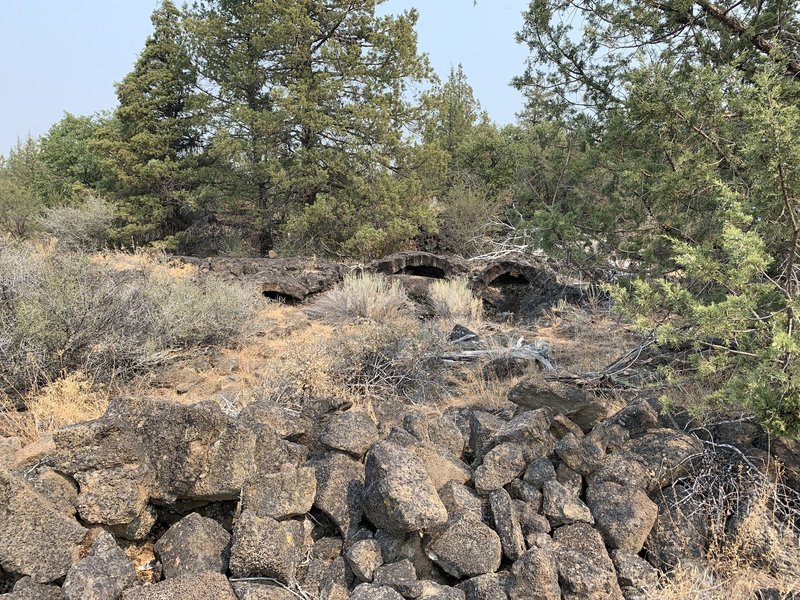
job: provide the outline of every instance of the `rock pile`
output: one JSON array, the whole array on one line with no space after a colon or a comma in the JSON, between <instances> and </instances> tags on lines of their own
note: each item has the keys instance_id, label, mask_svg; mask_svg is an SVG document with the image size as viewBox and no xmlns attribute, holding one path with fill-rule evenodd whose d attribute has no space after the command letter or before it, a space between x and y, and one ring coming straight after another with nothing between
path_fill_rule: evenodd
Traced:
<instances>
[{"instance_id":1,"label":"rock pile","mask_svg":"<svg viewBox=\"0 0 800 600\"><path fill-rule=\"evenodd\" d=\"M251 405L234 417L211 401L189 406L161 400L116 400L102 418L58 431L47 441L24 448L8 440L1 443L0 470L0 578L14 587L5 599L127 600L190 599L288 600L302 589L309 597L333 600L635 599L676 558L680 522L661 492L682 475L704 446L695 436L665 427L647 401L635 402L610 415L608 405L586 398L580 391L528 382L519 385L509 396L519 410L505 416L457 407L435 417L414 412L396 417L395 424L375 423L368 413L356 409L296 415L274 405ZM153 559L134 568L132 553L151 547ZM700 548L702 523L686 523Z\"/></svg>"}]
</instances>

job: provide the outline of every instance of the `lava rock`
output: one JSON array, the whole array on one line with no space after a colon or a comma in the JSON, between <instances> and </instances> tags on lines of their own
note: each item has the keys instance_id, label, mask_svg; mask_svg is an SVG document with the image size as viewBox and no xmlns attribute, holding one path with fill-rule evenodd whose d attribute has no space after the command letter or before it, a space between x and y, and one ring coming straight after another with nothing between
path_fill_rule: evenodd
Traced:
<instances>
[{"instance_id":1,"label":"lava rock","mask_svg":"<svg viewBox=\"0 0 800 600\"><path fill-rule=\"evenodd\" d=\"M268 517L260 517L248 511L243 511L239 517L234 528L230 560L230 572L235 577L271 577L283 582L290 582L295 576L304 544L302 524L296 521L276 521Z\"/></svg>"},{"instance_id":2,"label":"lava rock","mask_svg":"<svg viewBox=\"0 0 800 600\"><path fill-rule=\"evenodd\" d=\"M533 547L523 553L514 563L511 570L512 578L509 588L509 599L514 600L560 600L561 595L555 558L550 547Z\"/></svg>"},{"instance_id":3,"label":"lava rock","mask_svg":"<svg viewBox=\"0 0 800 600\"><path fill-rule=\"evenodd\" d=\"M425 469L424 465L414 452L391 442L382 442L374 445L367 455L365 471L365 490L364 505L366 515L376 527L398 532L406 532L430 529L447 521L447 513Z\"/></svg>"},{"instance_id":4,"label":"lava rock","mask_svg":"<svg viewBox=\"0 0 800 600\"><path fill-rule=\"evenodd\" d=\"M350 600L403 600L403 596L392 588L387 586L378 586L366 583L362 583L355 588L350 596Z\"/></svg>"},{"instance_id":5,"label":"lava rock","mask_svg":"<svg viewBox=\"0 0 800 600\"><path fill-rule=\"evenodd\" d=\"M82 526L59 510L53 503L37 492L24 480L0 468L0 567L7 572L30 577L37 583L48 583L64 577L70 568L79 558L81 544L87 532Z\"/></svg>"},{"instance_id":6,"label":"lava rock","mask_svg":"<svg viewBox=\"0 0 800 600\"><path fill-rule=\"evenodd\" d=\"M601 534L605 542L610 548L626 550L636 554L641 550L658 516L658 506L649 499L645 492L635 487L619 485L615 483L607 482L590 486L587 491L587 502L595 521L595 527Z\"/></svg>"},{"instance_id":7,"label":"lava rock","mask_svg":"<svg viewBox=\"0 0 800 600\"><path fill-rule=\"evenodd\" d=\"M344 538L350 537L360 522L363 511L365 471L364 465L343 453L332 451L312 461L315 470L316 480L316 496L313 504L332 519L334 523L339 529Z\"/></svg>"},{"instance_id":8,"label":"lava rock","mask_svg":"<svg viewBox=\"0 0 800 600\"><path fill-rule=\"evenodd\" d=\"M82 559L72 566L67 574L62 587L63 593L66 600L118 600L124 590L136 584L136 576L133 566L123 551L119 547L111 534L103 531L97 537L92 544L89 555Z\"/></svg>"},{"instance_id":9,"label":"lava rock","mask_svg":"<svg viewBox=\"0 0 800 600\"><path fill-rule=\"evenodd\" d=\"M376 569L383 564L382 550L380 545L375 539L367 539L354 542L348 550L345 557L349 566L357 578L365 582L372 582Z\"/></svg>"},{"instance_id":10,"label":"lava rock","mask_svg":"<svg viewBox=\"0 0 800 600\"><path fill-rule=\"evenodd\" d=\"M321 431L318 442L331 449L345 452L357 458L361 458L379 439L378 430L373 420L367 413L360 411L350 411L332 416L327 424Z\"/></svg>"},{"instance_id":11,"label":"lava rock","mask_svg":"<svg viewBox=\"0 0 800 600\"><path fill-rule=\"evenodd\" d=\"M162 564L165 578L171 578L185 574L209 571L223 573L228 569L231 535L218 523L212 519L203 517L196 513L191 513L169 528L165 534L154 544L154 550Z\"/></svg>"},{"instance_id":12,"label":"lava rock","mask_svg":"<svg viewBox=\"0 0 800 600\"><path fill-rule=\"evenodd\" d=\"M300 516L310 511L314 503L317 487L317 480L314 468L310 467L294 468L290 467L286 470L278 473L264 474L249 480L243 487L241 500L242 510L248 510L259 516L264 516L279 520L289 517Z\"/></svg>"},{"instance_id":13,"label":"lava rock","mask_svg":"<svg viewBox=\"0 0 800 600\"><path fill-rule=\"evenodd\" d=\"M201 573L187 574L152 585L132 588L123 593L122 600L238 600L230 584L223 574L207 572Z\"/></svg>"},{"instance_id":14,"label":"lava rock","mask_svg":"<svg viewBox=\"0 0 800 600\"><path fill-rule=\"evenodd\" d=\"M542 510L544 514L553 526L567 525L578 522L595 523L588 507L571 491L556 481L549 481L544 484Z\"/></svg>"},{"instance_id":15,"label":"lava rock","mask_svg":"<svg viewBox=\"0 0 800 600\"><path fill-rule=\"evenodd\" d=\"M524 473L527 463L524 447L519 444L508 442L494 447L484 456L482 464L476 469L473 478L476 490L480 492L489 492L503 487Z\"/></svg>"},{"instance_id":16,"label":"lava rock","mask_svg":"<svg viewBox=\"0 0 800 600\"><path fill-rule=\"evenodd\" d=\"M520 524L516 517L511 497L506 490L501 488L492 492L489 497L495 530L500 538L504 554L512 561L516 561L525 550L525 542Z\"/></svg>"},{"instance_id":17,"label":"lava rock","mask_svg":"<svg viewBox=\"0 0 800 600\"><path fill-rule=\"evenodd\" d=\"M463 514L451 519L441 533L432 539L426 549L431 560L450 575L460 578L480 575L497 571L502 560L502 547L500 539L496 532L481 522Z\"/></svg>"},{"instance_id":18,"label":"lava rock","mask_svg":"<svg viewBox=\"0 0 800 600\"><path fill-rule=\"evenodd\" d=\"M561 586L563 600L624 600L618 584L614 567L599 533L586 523L576 523L555 530L553 548Z\"/></svg>"},{"instance_id":19,"label":"lava rock","mask_svg":"<svg viewBox=\"0 0 800 600\"><path fill-rule=\"evenodd\" d=\"M389 564L385 564L377 568L374 575L373 584L380 586L387 586L393 588L405 598L417 598L422 592L422 586L418 579L414 566L409 560L402 560Z\"/></svg>"}]
</instances>

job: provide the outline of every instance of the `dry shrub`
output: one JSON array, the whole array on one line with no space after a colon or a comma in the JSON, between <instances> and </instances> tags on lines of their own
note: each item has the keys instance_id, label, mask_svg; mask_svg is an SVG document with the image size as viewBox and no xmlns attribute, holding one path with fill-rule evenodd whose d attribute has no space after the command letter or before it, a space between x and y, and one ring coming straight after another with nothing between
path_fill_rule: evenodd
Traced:
<instances>
[{"instance_id":1,"label":"dry shrub","mask_svg":"<svg viewBox=\"0 0 800 600\"><path fill-rule=\"evenodd\" d=\"M330 351L336 359L332 365L332 375L335 382L346 390L347 395L372 398L389 396L403 398L413 403L424 402L440 397L445 392L441 375L441 354L446 344L446 337L437 328L421 326L414 321L399 321L390 325L382 324L368 324L341 331L339 337L331 341Z\"/></svg>"},{"instance_id":2,"label":"dry shrub","mask_svg":"<svg viewBox=\"0 0 800 600\"><path fill-rule=\"evenodd\" d=\"M341 285L325 293L310 307L305 310L310 316L332 322L352 321L362 319L382 323L398 318L408 311L409 305L406 293L398 282L389 279L383 275L364 272L359 274L353 273L347 275Z\"/></svg>"},{"instance_id":3,"label":"dry shrub","mask_svg":"<svg viewBox=\"0 0 800 600\"><path fill-rule=\"evenodd\" d=\"M83 372L77 371L46 385L38 392L33 394L26 400L27 410L33 419L39 432L46 433L54 431L67 425L100 417L105 411L108 405L108 394L104 386L96 384Z\"/></svg>"},{"instance_id":4,"label":"dry shrub","mask_svg":"<svg viewBox=\"0 0 800 600\"><path fill-rule=\"evenodd\" d=\"M103 383L119 376L125 377L165 362L176 352L207 344L224 343L237 334L251 312L251 301L243 291L233 285L222 285L210 280L177 279L147 270L117 271L92 263L87 255L22 244L8 244L0 248L0 389L21 396L28 390L79 370Z\"/></svg>"},{"instance_id":5,"label":"dry shrub","mask_svg":"<svg viewBox=\"0 0 800 600\"><path fill-rule=\"evenodd\" d=\"M116 213L114 205L98 197L90 196L81 205L55 207L47 209L39 220L39 224L43 230L58 239L64 246L75 249L92 250L102 248L105 244L107 231L115 219Z\"/></svg>"},{"instance_id":6,"label":"dry shrub","mask_svg":"<svg viewBox=\"0 0 800 600\"><path fill-rule=\"evenodd\" d=\"M457 278L449 280L439 279L431 283L428 290L429 299L435 316L448 321L454 321L474 323L479 323L482 315L482 301L474 295L465 278Z\"/></svg>"},{"instance_id":7,"label":"dry shrub","mask_svg":"<svg viewBox=\"0 0 800 600\"><path fill-rule=\"evenodd\" d=\"M708 525L708 547L704 561L688 561L679 565L646 594L649 600L684 600L700 598L712 600L742 600L756 598L760 590L775 589L781 598L800 593L800 494L783 484L773 465L756 464L733 446L708 442L706 450L691 476L680 481L683 491L679 508L687 515L700 515Z\"/></svg>"}]
</instances>

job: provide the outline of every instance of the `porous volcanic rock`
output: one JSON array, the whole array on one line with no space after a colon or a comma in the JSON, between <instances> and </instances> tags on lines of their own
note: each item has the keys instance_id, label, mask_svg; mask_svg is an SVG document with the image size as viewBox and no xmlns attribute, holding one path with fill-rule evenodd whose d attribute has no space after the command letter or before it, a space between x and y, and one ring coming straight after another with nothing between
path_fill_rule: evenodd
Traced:
<instances>
[{"instance_id":1,"label":"porous volcanic rock","mask_svg":"<svg viewBox=\"0 0 800 600\"><path fill-rule=\"evenodd\" d=\"M78 560L82 543L87 531L73 519L63 513L49 500L37 492L21 478L0 468L0 567L7 572L23 576L30 576L35 583L48 583L64 577L72 565Z\"/></svg>"},{"instance_id":2,"label":"porous volcanic rock","mask_svg":"<svg viewBox=\"0 0 800 600\"><path fill-rule=\"evenodd\" d=\"M444 523L447 519L447 513L428 475L422 462L413 451L388 441L375 444L366 456L364 504L366 515L376 527L398 532L407 532L428 529Z\"/></svg>"},{"instance_id":3,"label":"porous volcanic rock","mask_svg":"<svg viewBox=\"0 0 800 600\"><path fill-rule=\"evenodd\" d=\"M228 567L231 536L218 522L195 513L191 513L170 527L167 531L155 544L154 551L161 561L165 578L171 578L186 574L210 571L222 573L226 572Z\"/></svg>"},{"instance_id":4,"label":"porous volcanic rock","mask_svg":"<svg viewBox=\"0 0 800 600\"><path fill-rule=\"evenodd\" d=\"M66 600L116 600L121 597L124 590L134 585L136 581L136 576L133 566L122 550L117 544L112 535L104 531L97 536L92 544L89 554L72 566L67 574L62 587L63 593Z\"/></svg>"}]
</instances>

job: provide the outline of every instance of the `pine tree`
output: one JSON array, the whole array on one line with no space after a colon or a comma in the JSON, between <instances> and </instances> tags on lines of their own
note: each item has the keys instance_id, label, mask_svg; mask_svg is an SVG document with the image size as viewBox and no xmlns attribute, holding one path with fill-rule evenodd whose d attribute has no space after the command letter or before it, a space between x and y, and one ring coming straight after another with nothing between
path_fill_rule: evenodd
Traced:
<instances>
[{"instance_id":1,"label":"pine tree","mask_svg":"<svg viewBox=\"0 0 800 600\"><path fill-rule=\"evenodd\" d=\"M229 176L229 197L251 207L259 228L259 248L263 254L275 245L277 228L291 218L296 238L315 234L307 228L320 219L326 221L329 208L354 216L352 221L328 223L340 232L330 243L339 244L356 235L361 223L367 223L370 238L380 237L380 229L412 234L424 217L409 165L414 154L408 147L405 131L420 116L405 98L409 83L429 76L427 61L416 52L415 10L399 16L376 17L377 0L293 0L286 2L259 0L207 0L196 3L186 14L194 55L205 89L212 98L218 127L213 148ZM405 204L396 202L400 194L408 194Z\"/></svg>"},{"instance_id":2,"label":"pine tree","mask_svg":"<svg viewBox=\"0 0 800 600\"><path fill-rule=\"evenodd\" d=\"M99 135L98 148L105 157L103 163L105 179L102 185L116 197L123 225L111 232L112 239L121 244L138 244L167 239L167 245L176 243L175 236L192 224L192 216L198 207L197 185L193 180L202 141L201 117L199 99L195 92L196 74L185 48L179 12L170 0L165 0L152 15L153 30L132 70L117 87L119 103L112 120Z\"/></svg>"}]
</instances>

